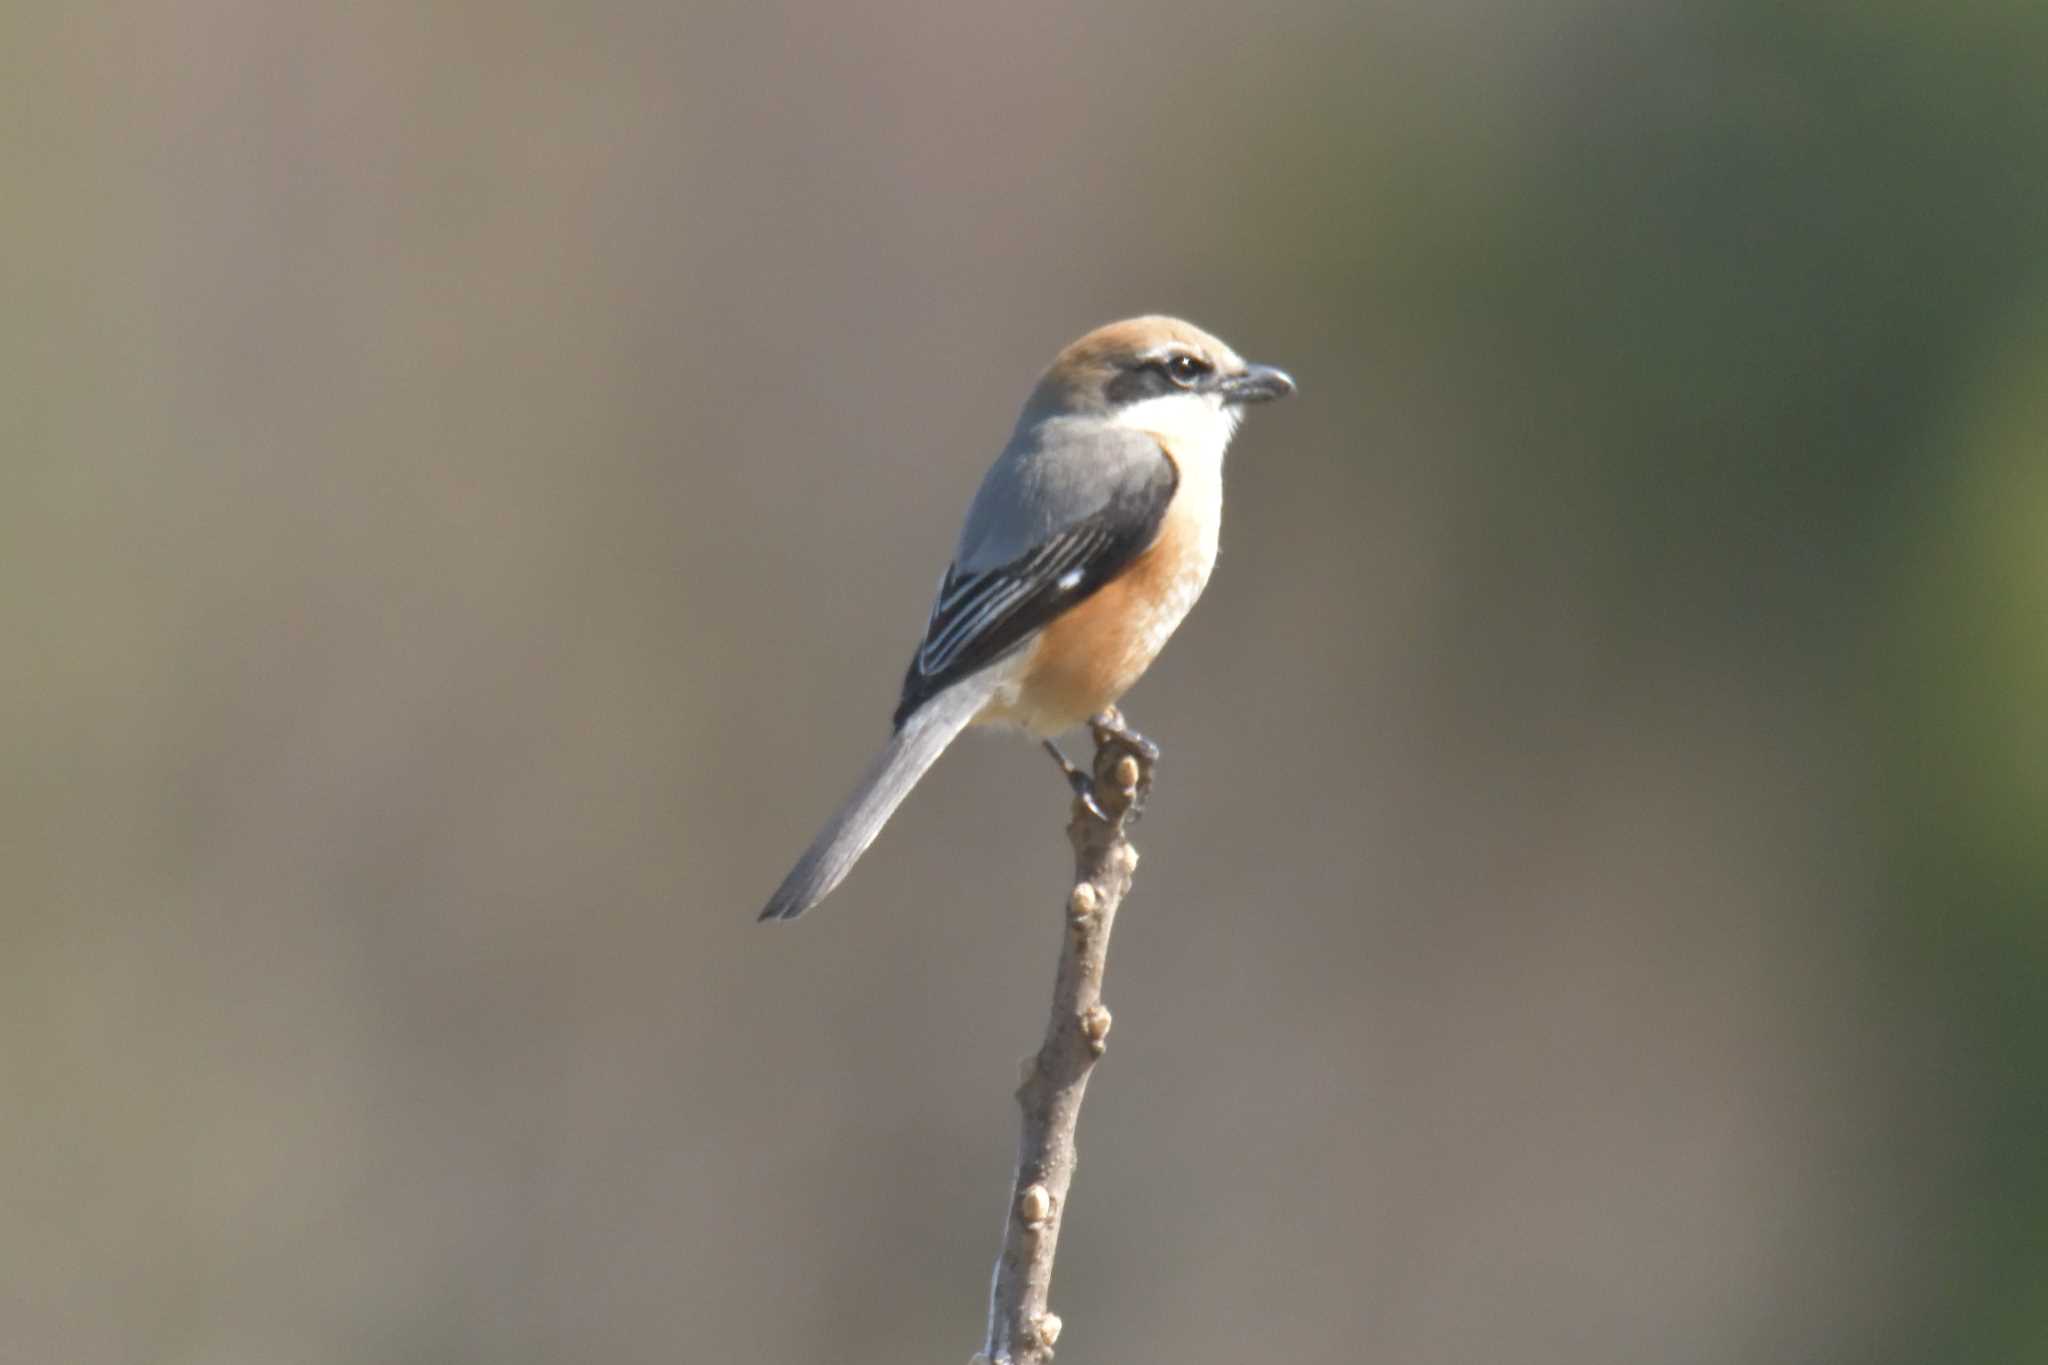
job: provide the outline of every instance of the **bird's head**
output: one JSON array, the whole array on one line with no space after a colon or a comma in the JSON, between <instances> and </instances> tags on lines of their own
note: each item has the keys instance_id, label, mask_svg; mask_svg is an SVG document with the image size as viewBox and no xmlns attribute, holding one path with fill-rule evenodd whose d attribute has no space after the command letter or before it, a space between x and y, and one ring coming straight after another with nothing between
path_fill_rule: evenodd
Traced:
<instances>
[{"instance_id":1,"label":"bird's head","mask_svg":"<svg viewBox=\"0 0 2048 1365\"><path fill-rule=\"evenodd\" d=\"M1286 397L1296 390L1291 377L1274 367L1246 362L1221 340L1180 319L1153 314L1099 327L1064 348L1041 378L1024 410L1025 423L1057 417L1094 417L1174 438L1227 442L1245 405Z\"/></svg>"}]
</instances>

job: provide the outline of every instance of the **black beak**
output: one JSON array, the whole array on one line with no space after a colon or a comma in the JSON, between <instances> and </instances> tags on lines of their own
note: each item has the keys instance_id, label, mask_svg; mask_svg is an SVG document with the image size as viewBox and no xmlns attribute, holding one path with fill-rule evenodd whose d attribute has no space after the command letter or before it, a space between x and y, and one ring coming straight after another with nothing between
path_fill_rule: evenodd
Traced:
<instances>
[{"instance_id":1,"label":"black beak","mask_svg":"<svg viewBox=\"0 0 2048 1365\"><path fill-rule=\"evenodd\" d=\"M1227 404L1242 404L1271 401L1292 395L1296 390L1296 385L1289 375L1277 368L1259 364L1249 364L1242 373L1223 378L1217 386Z\"/></svg>"}]
</instances>

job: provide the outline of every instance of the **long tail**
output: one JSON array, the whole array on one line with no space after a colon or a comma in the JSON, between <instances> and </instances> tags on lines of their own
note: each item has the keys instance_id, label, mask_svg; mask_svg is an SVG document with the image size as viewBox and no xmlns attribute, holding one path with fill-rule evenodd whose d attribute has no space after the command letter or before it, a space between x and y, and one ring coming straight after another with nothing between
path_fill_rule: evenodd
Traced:
<instances>
[{"instance_id":1,"label":"long tail","mask_svg":"<svg viewBox=\"0 0 2048 1365\"><path fill-rule=\"evenodd\" d=\"M934 696L907 717L863 775L857 787L807 849L770 900L759 920L788 920L800 916L827 896L847 875L906 796L945 749L987 701L991 686L981 679L969 678Z\"/></svg>"}]
</instances>

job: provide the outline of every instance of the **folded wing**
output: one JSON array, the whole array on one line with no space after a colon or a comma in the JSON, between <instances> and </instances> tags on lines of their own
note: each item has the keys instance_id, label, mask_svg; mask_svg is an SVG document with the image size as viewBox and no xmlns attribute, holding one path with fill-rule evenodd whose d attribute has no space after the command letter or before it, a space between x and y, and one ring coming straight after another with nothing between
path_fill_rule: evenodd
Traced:
<instances>
[{"instance_id":1,"label":"folded wing","mask_svg":"<svg viewBox=\"0 0 2048 1365\"><path fill-rule=\"evenodd\" d=\"M1155 540L1178 483L1177 469L1153 439L1135 433L1118 433L1116 450L1082 449L1025 450L993 471L976 500L961 553L942 578L924 637L909 666L894 721L898 727L932 696L1025 644L1042 627L1113 579ZM1022 502L1029 502L1024 527L1004 526L999 519ZM991 564L992 550L1009 556ZM1054 517L1045 516L1049 503L1058 509Z\"/></svg>"}]
</instances>

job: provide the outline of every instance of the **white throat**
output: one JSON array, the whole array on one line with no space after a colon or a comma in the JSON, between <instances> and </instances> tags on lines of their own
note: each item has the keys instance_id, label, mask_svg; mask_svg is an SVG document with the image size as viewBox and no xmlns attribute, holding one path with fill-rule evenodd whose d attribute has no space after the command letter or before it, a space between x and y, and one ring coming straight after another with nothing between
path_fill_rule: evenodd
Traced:
<instances>
[{"instance_id":1,"label":"white throat","mask_svg":"<svg viewBox=\"0 0 2048 1365\"><path fill-rule=\"evenodd\" d=\"M1224 454L1237 426L1241 410L1212 394L1175 393L1140 401L1118 410L1113 419L1118 426L1151 433L1165 439L1184 476L1219 475Z\"/></svg>"},{"instance_id":2,"label":"white throat","mask_svg":"<svg viewBox=\"0 0 2048 1365\"><path fill-rule=\"evenodd\" d=\"M1204 587L1216 557L1221 519L1224 454L1237 426L1240 410L1212 395L1181 393L1143 400L1119 411L1114 418L1118 425L1145 432L1159 439L1177 469L1180 480L1173 511L1184 520L1189 531L1183 543L1186 557L1171 609L1161 617L1163 633L1170 633Z\"/></svg>"}]
</instances>

